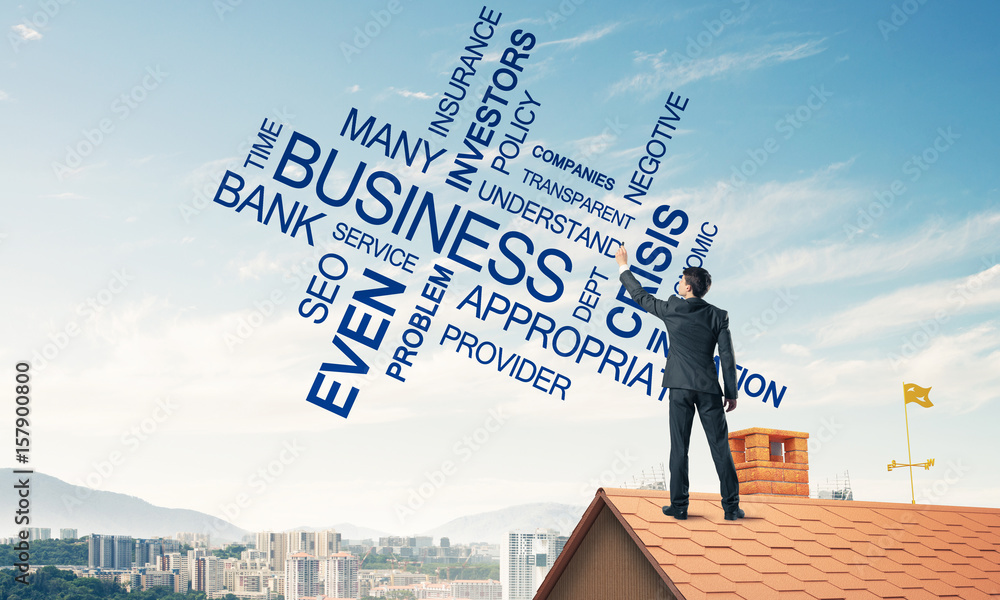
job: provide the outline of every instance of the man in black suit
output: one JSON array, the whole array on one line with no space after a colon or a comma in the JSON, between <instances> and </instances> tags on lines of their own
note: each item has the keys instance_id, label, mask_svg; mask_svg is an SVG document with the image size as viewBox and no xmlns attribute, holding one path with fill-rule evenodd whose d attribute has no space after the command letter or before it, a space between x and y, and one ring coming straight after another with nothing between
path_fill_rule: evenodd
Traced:
<instances>
[{"instance_id":1,"label":"man in black suit","mask_svg":"<svg viewBox=\"0 0 1000 600\"><path fill-rule=\"evenodd\" d=\"M688 451L694 414L696 407L708 440L721 485L722 504L725 520L735 520L745 515L739 507L739 484L728 442L728 427L725 413L736 409L737 395L735 360L727 313L701 299L711 287L711 277L705 269L691 266L684 270L678 289L680 296L670 296L666 301L655 298L643 288L629 269L627 252L622 244L615 255L620 268L620 280L636 304L663 321L669 338L668 357L661 386L669 388L669 413L671 448L669 463L671 505L663 508L664 514L686 520L689 500ZM725 387L724 401L714 360L716 344L719 351L721 370Z\"/></svg>"}]
</instances>

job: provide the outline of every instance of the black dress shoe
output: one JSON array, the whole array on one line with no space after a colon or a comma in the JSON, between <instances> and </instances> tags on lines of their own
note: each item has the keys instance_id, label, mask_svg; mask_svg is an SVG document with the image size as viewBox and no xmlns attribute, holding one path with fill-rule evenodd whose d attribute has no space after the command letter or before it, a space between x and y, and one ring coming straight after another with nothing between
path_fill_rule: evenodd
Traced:
<instances>
[{"instance_id":1,"label":"black dress shoe","mask_svg":"<svg viewBox=\"0 0 1000 600\"><path fill-rule=\"evenodd\" d=\"M678 520L687 520L687 508L681 508L671 505L662 507L662 513L668 516L672 516Z\"/></svg>"},{"instance_id":2,"label":"black dress shoe","mask_svg":"<svg viewBox=\"0 0 1000 600\"><path fill-rule=\"evenodd\" d=\"M734 521L745 517L745 514L743 510L739 508L734 509L736 510L726 510L724 514L724 520Z\"/></svg>"}]
</instances>

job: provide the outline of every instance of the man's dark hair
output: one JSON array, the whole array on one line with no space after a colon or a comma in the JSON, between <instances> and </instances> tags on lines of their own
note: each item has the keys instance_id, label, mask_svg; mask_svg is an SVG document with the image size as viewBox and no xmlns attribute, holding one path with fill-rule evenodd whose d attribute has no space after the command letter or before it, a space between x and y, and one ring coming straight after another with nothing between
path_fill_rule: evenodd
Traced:
<instances>
[{"instance_id":1,"label":"man's dark hair","mask_svg":"<svg viewBox=\"0 0 1000 600\"><path fill-rule=\"evenodd\" d=\"M691 286L692 292L696 297L701 298L706 294L712 282L710 273L702 267L688 267L683 270L683 275L687 284Z\"/></svg>"}]
</instances>

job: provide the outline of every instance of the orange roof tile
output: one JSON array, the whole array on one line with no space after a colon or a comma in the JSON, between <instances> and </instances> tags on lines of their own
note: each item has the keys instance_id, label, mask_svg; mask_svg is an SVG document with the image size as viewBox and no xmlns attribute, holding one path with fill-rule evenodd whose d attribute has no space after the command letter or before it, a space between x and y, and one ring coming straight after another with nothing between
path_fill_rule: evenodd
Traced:
<instances>
[{"instance_id":1,"label":"orange roof tile","mask_svg":"<svg viewBox=\"0 0 1000 600\"><path fill-rule=\"evenodd\" d=\"M540 600L548 596L599 511L607 506L658 574L684 600L703 598L730 600L757 598L784 600L849 598L854 599L986 598L1000 593L1000 509L827 500L782 496L745 496L740 500L747 518L734 522L724 521L718 494L691 494L688 520L681 521L662 515L661 506L669 504L669 492L653 490L601 489L535 597Z\"/></svg>"}]
</instances>

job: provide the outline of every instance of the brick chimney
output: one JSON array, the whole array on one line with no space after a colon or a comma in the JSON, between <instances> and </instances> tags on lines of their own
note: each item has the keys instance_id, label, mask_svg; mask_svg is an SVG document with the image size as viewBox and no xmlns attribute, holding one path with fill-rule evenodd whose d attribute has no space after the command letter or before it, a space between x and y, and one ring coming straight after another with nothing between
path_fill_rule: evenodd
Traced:
<instances>
[{"instance_id":1,"label":"brick chimney","mask_svg":"<svg viewBox=\"0 0 1000 600\"><path fill-rule=\"evenodd\" d=\"M763 428L750 428L729 433L729 442L739 481L739 491L741 495L752 495L760 494L809 497L807 433Z\"/></svg>"}]
</instances>

